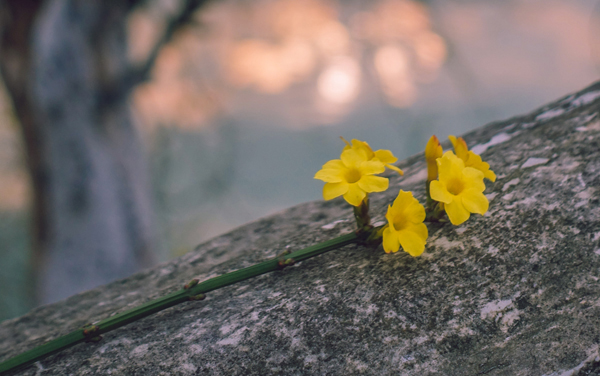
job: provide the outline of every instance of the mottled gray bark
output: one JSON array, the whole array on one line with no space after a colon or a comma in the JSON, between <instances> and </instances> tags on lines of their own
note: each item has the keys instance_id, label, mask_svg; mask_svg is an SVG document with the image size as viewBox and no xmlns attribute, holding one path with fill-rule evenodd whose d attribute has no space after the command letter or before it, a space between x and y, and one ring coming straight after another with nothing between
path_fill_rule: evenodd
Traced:
<instances>
[{"instance_id":1,"label":"mottled gray bark","mask_svg":"<svg viewBox=\"0 0 600 376\"><path fill-rule=\"evenodd\" d=\"M499 178L486 189L491 208L485 216L476 215L461 226L431 225L426 253L415 259L404 253L386 254L381 250L352 245L271 274L209 293L206 301L185 303L106 334L100 343L81 344L14 374L27 375L281 375L575 375L600 375L600 82L582 91L525 115L485 126L466 135L464 139L488 161ZM297 250L353 230L351 208L341 199L304 204L244 226L206 243L185 256L129 278L38 309L22 317L0 324L0 359L5 359L69 331L178 289L194 276L202 280L273 257L286 249ZM370 197L374 221L381 221L386 208L400 189L411 190L424 202L425 161L421 154L399 163L406 176L391 175L390 190Z\"/></svg>"}]
</instances>

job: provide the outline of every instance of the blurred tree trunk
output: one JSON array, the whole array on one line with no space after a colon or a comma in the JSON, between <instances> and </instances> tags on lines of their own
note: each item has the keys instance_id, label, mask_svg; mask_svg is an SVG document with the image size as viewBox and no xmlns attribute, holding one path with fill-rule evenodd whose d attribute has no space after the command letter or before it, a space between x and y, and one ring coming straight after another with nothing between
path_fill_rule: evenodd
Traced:
<instances>
[{"instance_id":1,"label":"blurred tree trunk","mask_svg":"<svg viewBox=\"0 0 600 376\"><path fill-rule=\"evenodd\" d=\"M140 140L132 124L127 100L135 82L128 73L126 27L127 15L136 1L42 0L5 0L0 7L2 32L0 46L0 68L22 128L34 191L34 276L38 303L51 302L130 274L153 263L153 211L150 186Z\"/></svg>"}]
</instances>

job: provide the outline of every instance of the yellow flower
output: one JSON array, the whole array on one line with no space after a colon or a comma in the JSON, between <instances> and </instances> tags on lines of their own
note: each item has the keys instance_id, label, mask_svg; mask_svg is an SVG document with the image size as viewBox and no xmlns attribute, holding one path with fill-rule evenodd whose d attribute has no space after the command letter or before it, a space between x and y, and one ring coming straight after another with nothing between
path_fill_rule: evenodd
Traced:
<instances>
[{"instance_id":1,"label":"yellow flower","mask_svg":"<svg viewBox=\"0 0 600 376\"><path fill-rule=\"evenodd\" d=\"M397 252L400 246L413 257L419 256L423 253L428 233L427 228L423 222L426 216L424 207L413 197L412 192L405 192L400 190L397 197L391 206L388 206L388 210L386 216L388 223L383 231L383 247L386 253Z\"/></svg>"},{"instance_id":2,"label":"yellow flower","mask_svg":"<svg viewBox=\"0 0 600 376\"><path fill-rule=\"evenodd\" d=\"M322 169L315 174L314 178L327 182L323 189L323 196L326 201L342 195L347 202L354 206L359 206L369 192L381 192L388 188L389 182L387 178L379 177L374 175L384 172L385 168L384 164L378 160L370 160L362 153L351 148L344 150L341 154L341 159L332 160L323 165Z\"/></svg>"},{"instance_id":3,"label":"yellow flower","mask_svg":"<svg viewBox=\"0 0 600 376\"><path fill-rule=\"evenodd\" d=\"M437 179L438 173L437 163L436 159L442 157L443 151L442 147L437 137L434 134L429 140L425 148L425 157L427 164L427 168L428 174L427 181L429 182Z\"/></svg>"},{"instance_id":4,"label":"yellow flower","mask_svg":"<svg viewBox=\"0 0 600 376\"><path fill-rule=\"evenodd\" d=\"M482 172L472 167L465 167L465 163L451 151L447 151L442 157L437 160L439 172L439 180L432 181L430 187L430 194L433 200L444 203L444 208L452 224L458 225L464 222L470 217L470 213L484 214L488 209L489 203L487 197L482 193L485 189L485 185L483 181L484 176Z\"/></svg>"},{"instance_id":5,"label":"yellow flower","mask_svg":"<svg viewBox=\"0 0 600 376\"><path fill-rule=\"evenodd\" d=\"M449 138L452 143L457 157L464 161L466 167L471 167L477 169L483 173L485 178L489 179L490 181L495 182L496 178L495 174L490 168L489 163L483 162L481 157L468 149L466 142L462 137L457 138L457 137L450 135Z\"/></svg>"},{"instance_id":6,"label":"yellow flower","mask_svg":"<svg viewBox=\"0 0 600 376\"><path fill-rule=\"evenodd\" d=\"M362 141L355 139L351 140L352 144L348 143L342 136L341 138L346 144L343 150L353 149L362 155L368 160L380 161L388 168L397 172L401 175L403 175L403 171L397 167L393 165L398 159L394 156L390 150L382 149L378 150L374 152L367 142Z\"/></svg>"}]
</instances>

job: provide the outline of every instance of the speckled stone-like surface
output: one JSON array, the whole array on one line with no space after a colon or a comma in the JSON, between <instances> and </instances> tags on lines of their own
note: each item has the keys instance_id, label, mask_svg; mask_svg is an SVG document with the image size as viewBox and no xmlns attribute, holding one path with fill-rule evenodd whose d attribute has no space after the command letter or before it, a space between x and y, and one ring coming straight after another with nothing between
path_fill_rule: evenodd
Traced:
<instances>
[{"instance_id":1,"label":"speckled stone-like surface","mask_svg":"<svg viewBox=\"0 0 600 376\"><path fill-rule=\"evenodd\" d=\"M14 374L28 375L490 375L600 375L600 82L527 115L491 124L465 135L467 142L489 162L499 178L485 190L492 204L486 216L474 216L462 226L429 225L430 235L425 255L415 259L404 253L386 254L380 249L349 246L250 281L210 293L205 301L185 303L107 334L99 344L80 344ZM205 279L273 257L285 249L295 250L352 231L351 210L340 198L329 202L310 202L247 225L199 246L194 252L151 270L33 311L22 317L0 323L0 359L4 359L93 321L178 289L193 276ZM405 177L392 176L389 192L372 195L372 211L377 222L399 189L411 190L424 202L425 163L418 155L401 163Z\"/></svg>"}]
</instances>

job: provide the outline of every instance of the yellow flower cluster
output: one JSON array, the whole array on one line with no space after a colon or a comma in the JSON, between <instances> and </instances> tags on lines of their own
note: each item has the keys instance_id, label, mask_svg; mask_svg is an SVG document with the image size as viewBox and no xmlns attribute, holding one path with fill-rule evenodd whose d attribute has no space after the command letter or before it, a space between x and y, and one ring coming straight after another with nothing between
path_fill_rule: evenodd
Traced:
<instances>
[{"instance_id":1,"label":"yellow flower cluster","mask_svg":"<svg viewBox=\"0 0 600 376\"><path fill-rule=\"evenodd\" d=\"M488 209L489 202L482 192L486 189L483 180L484 176L482 172L471 167L465 167L465 163L451 151L447 151L442 158L438 158L439 179L431 182L430 189L431 198L436 201L444 203L444 208L452 224L457 225L461 224L470 218L470 213L484 214Z\"/></svg>"},{"instance_id":2,"label":"yellow flower cluster","mask_svg":"<svg viewBox=\"0 0 600 376\"><path fill-rule=\"evenodd\" d=\"M451 150L444 153L441 158L436 158L435 171L428 165L428 176L429 192L431 199L443 204L444 209L452 225L460 225L469 219L471 213L484 214L488 211L489 201L483 193L485 189L484 178L495 181L496 176L487 163L482 161L480 156L469 150L464 139L453 136L448 136L453 145L455 154ZM442 149L436 137L432 136L428 144L438 144L437 153L442 153ZM428 159L428 149L426 148L426 159ZM429 159L433 155L430 150ZM438 174L436 181L434 176Z\"/></svg>"},{"instance_id":3,"label":"yellow flower cluster","mask_svg":"<svg viewBox=\"0 0 600 376\"><path fill-rule=\"evenodd\" d=\"M388 223L376 232L382 241L385 252L396 252L401 248L415 258L424 252L428 231L424 222L429 215L426 211L442 214L444 210L452 224L459 225L468 219L471 213L483 214L488 211L489 201L483 193L485 189L484 178L495 181L496 176L487 163L482 161L480 156L469 150L464 139L449 136L455 150L444 152L436 136L432 136L425 148L425 157L427 164L427 211L411 193L400 190L392 205L388 206L386 217ZM350 143L341 138L346 144L339 159L329 161L315 174L315 178L324 181L323 196L326 201L341 196L354 207L355 214L360 231L367 231L372 228L368 214L368 193L385 191L389 185L389 179L377 175L383 173L387 167L403 176L403 171L392 164L398 160L389 150L372 150L368 143L354 139Z\"/></svg>"}]
</instances>

